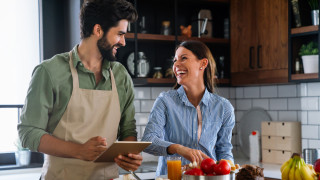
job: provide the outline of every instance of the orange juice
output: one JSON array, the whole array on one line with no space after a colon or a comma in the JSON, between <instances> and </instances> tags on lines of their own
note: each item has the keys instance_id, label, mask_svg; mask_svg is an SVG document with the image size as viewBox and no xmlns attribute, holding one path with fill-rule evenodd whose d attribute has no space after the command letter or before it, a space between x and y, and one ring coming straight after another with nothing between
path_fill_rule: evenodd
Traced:
<instances>
[{"instance_id":1,"label":"orange juice","mask_svg":"<svg viewBox=\"0 0 320 180\"><path fill-rule=\"evenodd\" d=\"M167 160L168 177L168 179L173 180L181 180L181 158L179 157L168 157Z\"/></svg>"}]
</instances>

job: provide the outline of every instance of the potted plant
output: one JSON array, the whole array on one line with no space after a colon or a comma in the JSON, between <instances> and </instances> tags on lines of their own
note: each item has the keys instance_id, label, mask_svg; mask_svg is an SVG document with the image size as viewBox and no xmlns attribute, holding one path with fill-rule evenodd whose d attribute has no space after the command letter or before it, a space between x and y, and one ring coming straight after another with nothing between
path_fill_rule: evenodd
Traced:
<instances>
[{"instance_id":1,"label":"potted plant","mask_svg":"<svg viewBox=\"0 0 320 180\"><path fill-rule=\"evenodd\" d=\"M318 73L318 64L319 60L318 55L319 54L318 45L316 42L312 41L307 44L303 44L300 49L299 54L301 57L303 61L303 65L304 73Z\"/></svg>"},{"instance_id":2,"label":"potted plant","mask_svg":"<svg viewBox=\"0 0 320 180\"><path fill-rule=\"evenodd\" d=\"M30 164L31 151L27 148L25 148L23 147L19 138L18 137L15 143L15 147L16 145L17 151L15 153L16 165L19 166L26 166Z\"/></svg>"},{"instance_id":3,"label":"potted plant","mask_svg":"<svg viewBox=\"0 0 320 180\"><path fill-rule=\"evenodd\" d=\"M311 8L311 12L312 24L315 25L319 25L319 0L308 0L308 2Z\"/></svg>"}]
</instances>

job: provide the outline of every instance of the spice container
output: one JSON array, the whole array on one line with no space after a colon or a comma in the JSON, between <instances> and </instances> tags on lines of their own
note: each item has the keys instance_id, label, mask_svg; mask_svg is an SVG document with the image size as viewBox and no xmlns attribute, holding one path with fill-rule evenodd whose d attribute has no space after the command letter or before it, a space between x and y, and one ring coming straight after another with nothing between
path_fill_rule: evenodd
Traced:
<instances>
[{"instance_id":1,"label":"spice container","mask_svg":"<svg viewBox=\"0 0 320 180\"><path fill-rule=\"evenodd\" d=\"M161 71L163 69L160 67L154 67L154 71L153 78L155 78L159 79L163 77L163 75Z\"/></svg>"}]
</instances>

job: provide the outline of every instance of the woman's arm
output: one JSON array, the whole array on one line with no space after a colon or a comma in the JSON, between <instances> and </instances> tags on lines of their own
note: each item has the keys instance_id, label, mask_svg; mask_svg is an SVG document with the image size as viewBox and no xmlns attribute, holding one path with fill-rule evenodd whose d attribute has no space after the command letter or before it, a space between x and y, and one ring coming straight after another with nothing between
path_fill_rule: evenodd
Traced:
<instances>
[{"instance_id":1,"label":"woman's arm","mask_svg":"<svg viewBox=\"0 0 320 180\"><path fill-rule=\"evenodd\" d=\"M229 101L227 101L228 103L227 102L224 109L223 118L223 123L219 131L217 136L217 140L215 148L217 159L217 160L224 159L228 159L233 161L232 147L233 147L231 143L232 135L232 131L234 127L235 123L235 120L234 109Z\"/></svg>"}]
</instances>

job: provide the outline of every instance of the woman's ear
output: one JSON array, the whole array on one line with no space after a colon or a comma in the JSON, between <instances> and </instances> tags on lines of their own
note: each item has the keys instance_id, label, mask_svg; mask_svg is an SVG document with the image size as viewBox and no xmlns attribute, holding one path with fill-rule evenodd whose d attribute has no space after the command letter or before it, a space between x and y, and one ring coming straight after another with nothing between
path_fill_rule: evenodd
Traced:
<instances>
[{"instance_id":1,"label":"woman's ear","mask_svg":"<svg viewBox=\"0 0 320 180\"><path fill-rule=\"evenodd\" d=\"M208 63L208 59L207 58L203 58L201 61L200 65L201 69L205 69L207 67Z\"/></svg>"}]
</instances>

